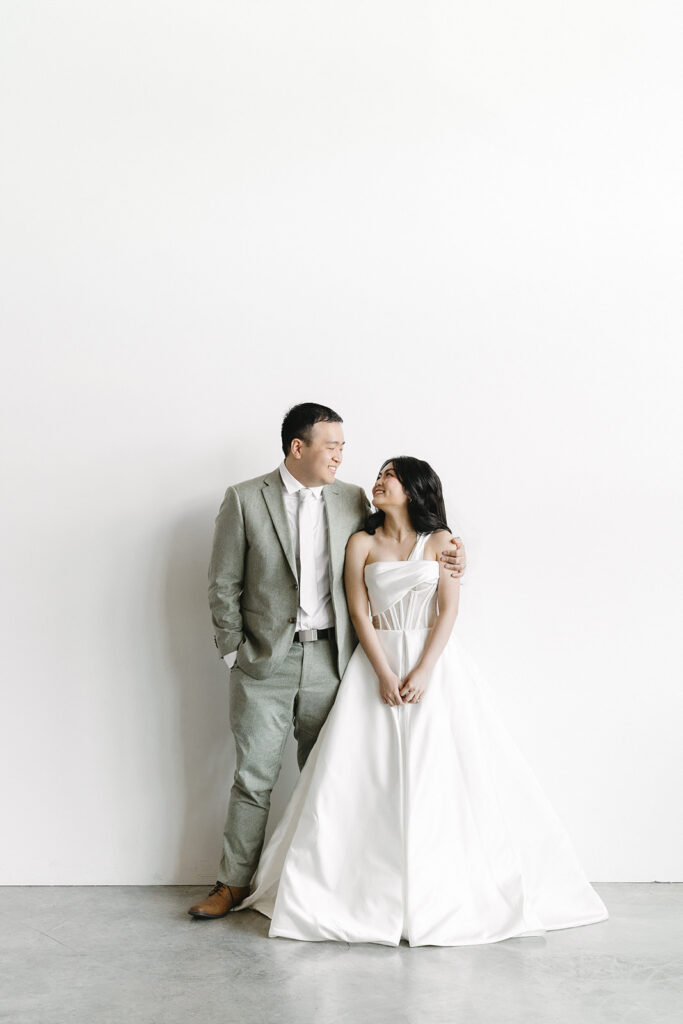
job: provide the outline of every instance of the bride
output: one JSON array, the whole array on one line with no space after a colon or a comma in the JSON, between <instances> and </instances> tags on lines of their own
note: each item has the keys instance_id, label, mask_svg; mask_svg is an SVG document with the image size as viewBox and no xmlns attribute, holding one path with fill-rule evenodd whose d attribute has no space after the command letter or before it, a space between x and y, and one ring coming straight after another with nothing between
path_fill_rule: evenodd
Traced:
<instances>
[{"instance_id":1,"label":"bride","mask_svg":"<svg viewBox=\"0 0 683 1024\"><path fill-rule=\"evenodd\" d=\"M427 462L402 456L383 463L372 491L376 513L347 543L345 581L349 611L360 642L349 663L330 714L305 765L281 821L263 851L249 895L235 911L251 907L272 919L268 935L310 940L446 946L487 943L607 920L608 910L586 878L565 829L500 718L490 689L452 632L458 609L460 581L440 567L439 554L450 538L440 480Z\"/></svg>"}]
</instances>

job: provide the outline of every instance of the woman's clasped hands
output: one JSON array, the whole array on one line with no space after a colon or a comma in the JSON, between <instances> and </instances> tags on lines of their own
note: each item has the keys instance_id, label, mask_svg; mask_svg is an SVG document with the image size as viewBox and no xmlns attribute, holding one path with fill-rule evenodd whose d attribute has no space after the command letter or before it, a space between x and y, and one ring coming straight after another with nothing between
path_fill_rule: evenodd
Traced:
<instances>
[{"instance_id":1,"label":"woman's clasped hands","mask_svg":"<svg viewBox=\"0 0 683 1024\"><path fill-rule=\"evenodd\" d=\"M409 673L403 681L393 672L389 672L379 679L380 696L383 702L389 706L396 706L407 703L420 703L427 689L429 681L429 673L418 666Z\"/></svg>"}]
</instances>

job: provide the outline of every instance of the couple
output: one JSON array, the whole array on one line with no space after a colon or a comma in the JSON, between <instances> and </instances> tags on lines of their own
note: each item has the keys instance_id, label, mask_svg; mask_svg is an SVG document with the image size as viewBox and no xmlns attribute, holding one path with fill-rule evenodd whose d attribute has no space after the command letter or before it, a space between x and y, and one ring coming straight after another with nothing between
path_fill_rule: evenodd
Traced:
<instances>
[{"instance_id":1,"label":"couple","mask_svg":"<svg viewBox=\"0 0 683 1024\"><path fill-rule=\"evenodd\" d=\"M586 879L565 830L497 713L492 695L452 633L465 561L461 540L450 537L439 479L427 463L403 456L383 463L373 489L374 515L362 489L335 481L344 443L340 416L324 406L303 404L289 411L281 427L285 461L275 472L228 489L218 515L210 571L210 598L218 648L231 664L230 715L238 761L225 826L223 855L216 887L188 913L209 918L250 907L272 918L269 934L297 939L444 946L485 943L606 920L608 911ZM282 820L262 850L270 796L292 720L298 745L299 778Z\"/></svg>"}]
</instances>

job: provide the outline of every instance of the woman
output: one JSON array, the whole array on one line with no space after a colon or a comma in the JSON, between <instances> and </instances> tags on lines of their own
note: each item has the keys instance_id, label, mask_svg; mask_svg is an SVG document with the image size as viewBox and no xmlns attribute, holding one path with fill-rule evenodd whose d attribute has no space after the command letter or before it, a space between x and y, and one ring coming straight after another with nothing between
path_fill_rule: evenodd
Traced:
<instances>
[{"instance_id":1,"label":"woman","mask_svg":"<svg viewBox=\"0 0 683 1024\"><path fill-rule=\"evenodd\" d=\"M606 920L608 911L585 877L566 832L497 713L490 691L451 632L457 615L460 582L440 567L439 554L450 537L439 478L425 461L402 456L383 463L373 490L374 512L364 530L352 536L347 547L345 580L349 610L360 642L347 667L333 707L302 772L283 817L262 854L251 894L236 910L252 907L271 918L270 936L397 945L403 937L410 945L453 945L486 943Z\"/></svg>"}]
</instances>

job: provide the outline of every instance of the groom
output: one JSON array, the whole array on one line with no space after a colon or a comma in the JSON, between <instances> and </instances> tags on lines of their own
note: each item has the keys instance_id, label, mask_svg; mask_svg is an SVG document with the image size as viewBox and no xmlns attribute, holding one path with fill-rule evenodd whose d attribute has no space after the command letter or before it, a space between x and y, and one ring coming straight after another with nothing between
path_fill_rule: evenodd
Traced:
<instances>
[{"instance_id":1,"label":"groom","mask_svg":"<svg viewBox=\"0 0 683 1024\"><path fill-rule=\"evenodd\" d=\"M344 442L341 417L331 409L311 402L294 406L284 417L281 432L284 460L275 471L228 488L217 517L209 573L209 595L216 645L230 669L229 715L236 748L236 769L224 828L223 847L217 882L206 898L187 911L196 918L221 918L247 896L262 848L272 789L278 777L285 743L293 722L299 770L303 767L335 699L338 685L357 641L346 607L343 577L345 549L349 536L362 528L370 509L364 489L334 479L342 461ZM463 541L455 539L456 549L442 552L442 558L457 577L465 571Z\"/></svg>"}]
</instances>

